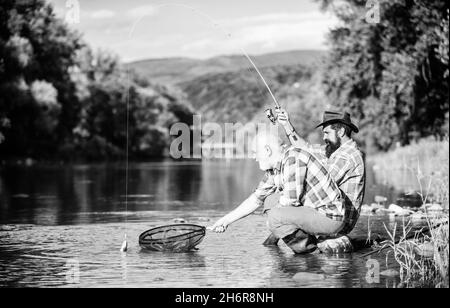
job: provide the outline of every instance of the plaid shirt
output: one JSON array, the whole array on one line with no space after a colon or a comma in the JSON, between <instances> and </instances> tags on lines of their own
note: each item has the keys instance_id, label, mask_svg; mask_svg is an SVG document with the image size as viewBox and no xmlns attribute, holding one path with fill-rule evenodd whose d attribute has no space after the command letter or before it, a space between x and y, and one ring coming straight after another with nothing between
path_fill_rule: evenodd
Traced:
<instances>
[{"instance_id":1,"label":"plaid shirt","mask_svg":"<svg viewBox=\"0 0 450 308\"><path fill-rule=\"evenodd\" d=\"M351 231L359 218L360 208L364 193L365 176L363 155L358 149L354 141L350 140L344 144L333 153L329 159L326 158L324 147L310 146L307 151L299 148L290 147L285 152L283 158L273 170L267 172L255 191L255 195L262 205L266 197L278 190L281 194L278 206L309 206L332 219L344 222L344 229L339 233L346 234Z\"/></svg>"},{"instance_id":2,"label":"plaid shirt","mask_svg":"<svg viewBox=\"0 0 450 308\"><path fill-rule=\"evenodd\" d=\"M350 202L345 202L346 207L344 219L346 223L346 226L342 232L346 234L352 230L359 218L361 206L363 201L365 189L365 159L364 155L353 140L349 140L343 144L327 159L325 155L325 147L310 146L310 149L313 154L322 158L322 162L325 164L333 179L343 193L345 198Z\"/></svg>"}]
</instances>

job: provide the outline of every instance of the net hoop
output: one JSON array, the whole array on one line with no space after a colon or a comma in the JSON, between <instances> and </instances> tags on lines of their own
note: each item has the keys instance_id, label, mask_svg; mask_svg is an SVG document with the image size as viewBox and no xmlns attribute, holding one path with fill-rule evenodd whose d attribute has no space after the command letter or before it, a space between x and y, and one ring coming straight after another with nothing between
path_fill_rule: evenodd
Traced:
<instances>
[{"instance_id":1,"label":"net hoop","mask_svg":"<svg viewBox=\"0 0 450 308\"><path fill-rule=\"evenodd\" d=\"M139 237L139 244L142 248L154 251L160 251L183 252L189 251L195 248L203 239L206 233L206 227L192 224L174 224L172 225L160 226L148 230L142 233Z\"/></svg>"}]
</instances>

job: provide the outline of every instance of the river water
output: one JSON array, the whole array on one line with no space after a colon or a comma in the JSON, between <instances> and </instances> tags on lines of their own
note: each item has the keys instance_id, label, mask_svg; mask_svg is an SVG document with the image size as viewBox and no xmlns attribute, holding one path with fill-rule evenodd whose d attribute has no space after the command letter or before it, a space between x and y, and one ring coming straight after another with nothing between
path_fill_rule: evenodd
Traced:
<instances>
[{"instance_id":1,"label":"river water","mask_svg":"<svg viewBox=\"0 0 450 308\"><path fill-rule=\"evenodd\" d=\"M126 177L125 164L0 166L0 287L271 287L391 287L398 283L398 278L381 277L379 282L368 279L368 271L374 268L361 256L365 251L339 256L328 256L323 254L295 255L282 243L277 247L266 247L261 244L269 234L264 217L259 211L234 224L223 234L208 233L196 251L187 253L171 253L149 252L141 249L138 244L138 235L151 227L174 223L175 219L183 219L187 222L202 225L209 225L235 207L255 189L262 174L255 162L246 160L212 161L182 162L166 161L130 164L128 176L128 199L126 199ZM391 230L396 222L401 224L401 217L390 221L388 216L361 216L353 235L366 236L369 224L373 233L385 235L384 224ZM372 203L375 195L387 196L389 202L395 201L400 192L383 184L368 167L365 202ZM373 256L382 270L395 267L383 254ZM126 254L119 251L125 232L128 236L129 248Z\"/></svg>"}]
</instances>

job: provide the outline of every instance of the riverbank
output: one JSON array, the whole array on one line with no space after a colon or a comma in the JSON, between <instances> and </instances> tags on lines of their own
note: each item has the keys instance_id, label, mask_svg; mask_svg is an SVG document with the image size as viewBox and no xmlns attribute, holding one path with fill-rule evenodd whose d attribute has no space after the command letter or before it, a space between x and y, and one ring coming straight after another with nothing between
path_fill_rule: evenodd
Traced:
<instances>
[{"instance_id":1,"label":"riverbank","mask_svg":"<svg viewBox=\"0 0 450 308\"><path fill-rule=\"evenodd\" d=\"M436 203L446 209L445 214L434 216L425 209L425 214L430 232L422 238L411 241L406 239L408 231L404 234L400 242L395 243L394 239L388 244L393 250L394 258L400 266L402 285L408 287L449 287L449 281L449 218L448 214L449 198L449 140L439 141L431 139L425 139L409 146L398 148L392 151L372 156L369 160L373 165L374 171L382 174L385 181L396 188L398 178L390 175L394 173L405 173L416 178L418 190L424 204L424 208L436 206L429 203ZM403 230L408 230L410 226L406 225Z\"/></svg>"},{"instance_id":2,"label":"riverbank","mask_svg":"<svg viewBox=\"0 0 450 308\"><path fill-rule=\"evenodd\" d=\"M384 179L390 186L398 187L398 178L389 175L394 172L407 172L408 176L414 176L418 187L424 198L427 197L426 202L431 201L440 203L448 209L449 201L449 140L438 141L431 139L423 139L416 143L403 147L398 148L389 152L373 155L367 159L373 166L375 172L387 175Z\"/></svg>"}]
</instances>

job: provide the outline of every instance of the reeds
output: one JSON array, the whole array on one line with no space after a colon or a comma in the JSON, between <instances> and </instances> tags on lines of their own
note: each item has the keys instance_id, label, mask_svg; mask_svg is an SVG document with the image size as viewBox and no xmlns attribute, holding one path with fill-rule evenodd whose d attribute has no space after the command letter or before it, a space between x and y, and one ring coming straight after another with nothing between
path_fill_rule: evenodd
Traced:
<instances>
[{"instance_id":1,"label":"reeds","mask_svg":"<svg viewBox=\"0 0 450 308\"><path fill-rule=\"evenodd\" d=\"M429 226L430 234L424 234L420 230L412 233L411 223L403 221L401 234L398 240L396 234L397 224L395 224L391 233L385 225L385 228L389 238L383 244L383 248L386 247L392 249L386 253L386 264L390 255L392 254L396 262L400 267L400 278L402 286L414 288L422 287L431 288L449 288L448 266L449 258L449 239L448 214L445 220L440 220L438 226L433 219L429 219Z\"/></svg>"},{"instance_id":2,"label":"reeds","mask_svg":"<svg viewBox=\"0 0 450 308\"><path fill-rule=\"evenodd\" d=\"M428 226L412 234L411 220L407 223L403 220L401 235L397 238L397 224L395 224L392 232L385 226L389 239L381 244L390 249L386 256L386 260L392 254L396 262L400 267L400 273L401 285L408 287L422 287L449 288L449 217L448 213L449 195L449 141L421 140L419 143L397 149L389 153L377 156L372 160L383 170L410 170L415 176L418 183L419 194L424 205L430 202L437 202L447 209L446 213L436 213L428 212L424 206Z\"/></svg>"},{"instance_id":3,"label":"reeds","mask_svg":"<svg viewBox=\"0 0 450 308\"><path fill-rule=\"evenodd\" d=\"M433 251L433 259L431 272L435 287L449 287L449 223L449 218L447 214L446 218L446 222L438 226L433 226L434 223L433 220L427 220L430 227L430 236L428 240L432 243Z\"/></svg>"}]
</instances>

